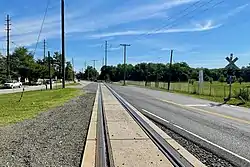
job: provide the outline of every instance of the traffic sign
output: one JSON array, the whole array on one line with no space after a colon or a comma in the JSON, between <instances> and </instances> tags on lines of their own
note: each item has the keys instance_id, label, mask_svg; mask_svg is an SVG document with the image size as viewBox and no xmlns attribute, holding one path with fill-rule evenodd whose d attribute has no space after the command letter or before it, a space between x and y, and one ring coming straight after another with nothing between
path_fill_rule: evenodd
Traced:
<instances>
[{"instance_id":1,"label":"traffic sign","mask_svg":"<svg viewBox=\"0 0 250 167\"><path fill-rule=\"evenodd\" d=\"M226 57L226 59L229 63L225 68L225 69L230 70L238 70L239 68L234 64L238 61L238 57L234 58L233 59L233 54L231 54L230 57Z\"/></svg>"}]
</instances>

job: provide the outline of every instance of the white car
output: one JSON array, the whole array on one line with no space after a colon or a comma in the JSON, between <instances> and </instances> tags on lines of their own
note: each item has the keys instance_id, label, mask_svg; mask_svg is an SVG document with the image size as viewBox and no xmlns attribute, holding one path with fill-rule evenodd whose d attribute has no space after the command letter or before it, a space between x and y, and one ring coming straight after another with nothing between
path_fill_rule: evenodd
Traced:
<instances>
[{"instance_id":1,"label":"white car","mask_svg":"<svg viewBox=\"0 0 250 167\"><path fill-rule=\"evenodd\" d=\"M17 81L9 81L11 82L6 82L4 85L5 88L9 88L13 89L13 88L17 87L21 88L22 87L22 83Z\"/></svg>"}]
</instances>

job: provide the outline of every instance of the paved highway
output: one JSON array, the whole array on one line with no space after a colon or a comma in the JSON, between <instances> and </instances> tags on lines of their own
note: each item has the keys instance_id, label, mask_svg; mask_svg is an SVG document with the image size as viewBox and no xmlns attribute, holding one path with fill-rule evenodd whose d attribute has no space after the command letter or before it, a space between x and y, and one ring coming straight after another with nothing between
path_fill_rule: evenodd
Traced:
<instances>
[{"instance_id":1,"label":"paved highway","mask_svg":"<svg viewBox=\"0 0 250 167\"><path fill-rule=\"evenodd\" d=\"M145 110L165 119L179 126L212 142L249 160L250 160L250 110L245 108L236 107L225 105L221 106L216 103L209 101L197 99L191 97L159 91L131 86L126 87L114 85L110 85L114 90L139 110Z\"/></svg>"},{"instance_id":2,"label":"paved highway","mask_svg":"<svg viewBox=\"0 0 250 167\"><path fill-rule=\"evenodd\" d=\"M13 93L22 92L23 90L23 88L16 88L12 89L0 89L0 94L6 94ZM26 92L27 91L32 91L37 90L46 89L46 86L44 85L40 85L38 86L24 86ZM79 88L87 85L91 82L85 81L81 81L80 84L82 85L76 86L68 86L71 87L77 87ZM60 83L56 83L58 84L53 84L53 88L55 86L59 86L62 84ZM48 84L48 88L49 90L49 86Z\"/></svg>"}]
</instances>

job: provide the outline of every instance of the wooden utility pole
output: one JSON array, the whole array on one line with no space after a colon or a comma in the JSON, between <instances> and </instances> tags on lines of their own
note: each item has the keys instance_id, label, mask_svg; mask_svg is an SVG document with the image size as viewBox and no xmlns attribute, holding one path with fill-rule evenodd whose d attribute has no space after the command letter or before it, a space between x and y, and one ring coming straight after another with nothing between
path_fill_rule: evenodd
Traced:
<instances>
[{"instance_id":1,"label":"wooden utility pole","mask_svg":"<svg viewBox=\"0 0 250 167\"><path fill-rule=\"evenodd\" d=\"M51 91L52 89L52 83L51 70L51 62L50 51L48 51L48 62L49 74L50 88Z\"/></svg>"},{"instance_id":2,"label":"wooden utility pole","mask_svg":"<svg viewBox=\"0 0 250 167\"><path fill-rule=\"evenodd\" d=\"M129 44L121 44L119 45L124 47L124 82L123 84L125 87L126 83L126 51L128 46L132 46Z\"/></svg>"},{"instance_id":3,"label":"wooden utility pole","mask_svg":"<svg viewBox=\"0 0 250 167\"><path fill-rule=\"evenodd\" d=\"M7 36L7 78L10 79L10 29L11 31L10 26L10 19L9 15L7 15L6 24L7 28L6 26Z\"/></svg>"},{"instance_id":4,"label":"wooden utility pole","mask_svg":"<svg viewBox=\"0 0 250 167\"><path fill-rule=\"evenodd\" d=\"M61 0L61 37L62 35L61 40L62 40L61 43L62 47L61 45L62 49L62 88L65 88L65 22L64 24L65 19L64 16L65 18L64 13L65 12L64 5L64 0Z\"/></svg>"},{"instance_id":5,"label":"wooden utility pole","mask_svg":"<svg viewBox=\"0 0 250 167\"><path fill-rule=\"evenodd\" d=\"M96 68L96 62L99 60L92 60L93 62L93 66L95 70Z\"/></svg>"},{"instance_id":6,"label":"wooden utility pole","mask_svg":"<svg viewBox=\"0 0 250 167\"><path fill-rule=\"evenodd\" d=\"M168 92L170 89L171 80L172 74L172 65L173 55L173 51L172 49L170 55L171 53L170 58L169 72L168 86Z\"/></svg>"},{"instance_id":7,"label":"wooden utility pole","mask_svg":"<svg viewBox=\"0 0 250 167\"><path fill-rule=\"evenodd\" d=\"M44 63L46 59L46 40L44 38L43 45L44 57Z\"/></svg>"},{"instance_id":8,"label":"wooden utility pole","mask_svg":"<svg viewBox=\"0 0 250 167\"><path fill-rule=\"evenodd\" d=\"M75 81L75 77L74 64L74 58L72 56L72 67L73 77L73 81Z\"/></svg>"},{"instance_id":9,"label":"wooden utility pole","mask_svg":"<svg viewBox=\"0 0 250 167\"><path fill-rule=\"evenodd\" d=\"M106 42L105 40L105 66L107 66L107 56L108 48L107 50L108 44L107 40Z\"/></svg>"}]
</instances>

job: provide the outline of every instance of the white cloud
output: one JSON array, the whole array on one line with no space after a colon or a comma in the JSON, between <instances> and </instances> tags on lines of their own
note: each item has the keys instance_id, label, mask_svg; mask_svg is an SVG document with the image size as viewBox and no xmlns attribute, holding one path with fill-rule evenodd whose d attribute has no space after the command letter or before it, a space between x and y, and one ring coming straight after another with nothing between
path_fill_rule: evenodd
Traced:
<instances>
[{"instance_id":1,"label":"white cloud","mask_svg":"<svg viewBox=\"0 0 250 167\"><path fill-rule=\"evenodd\" d=\"M199 24L195 25L195 27L189 28L181 28L165 29L156 31L140 30L136 30L122 31L106 33L98 34L93 34L88 37L92 38L100 38L114 36L126 36L130 35L131 36L136 35L153 34L160 34L175 33L192 32L197 32L206 31L220 27L222 25L214 25L213 26L212 21L208 21L207 23L203 25Z\"/></svg>"},{"instance_id":2,"label":"white cloud","mask_svg":"<svg viewBox=\"0 0 250 167\"><path fill-rule=\"evenodd\" d=\"M220 20L224 20L236 15L241 12L249 6L248 2L247 4L241 5L231 10L220 18Z\"/></svg>"}]
</instances>

